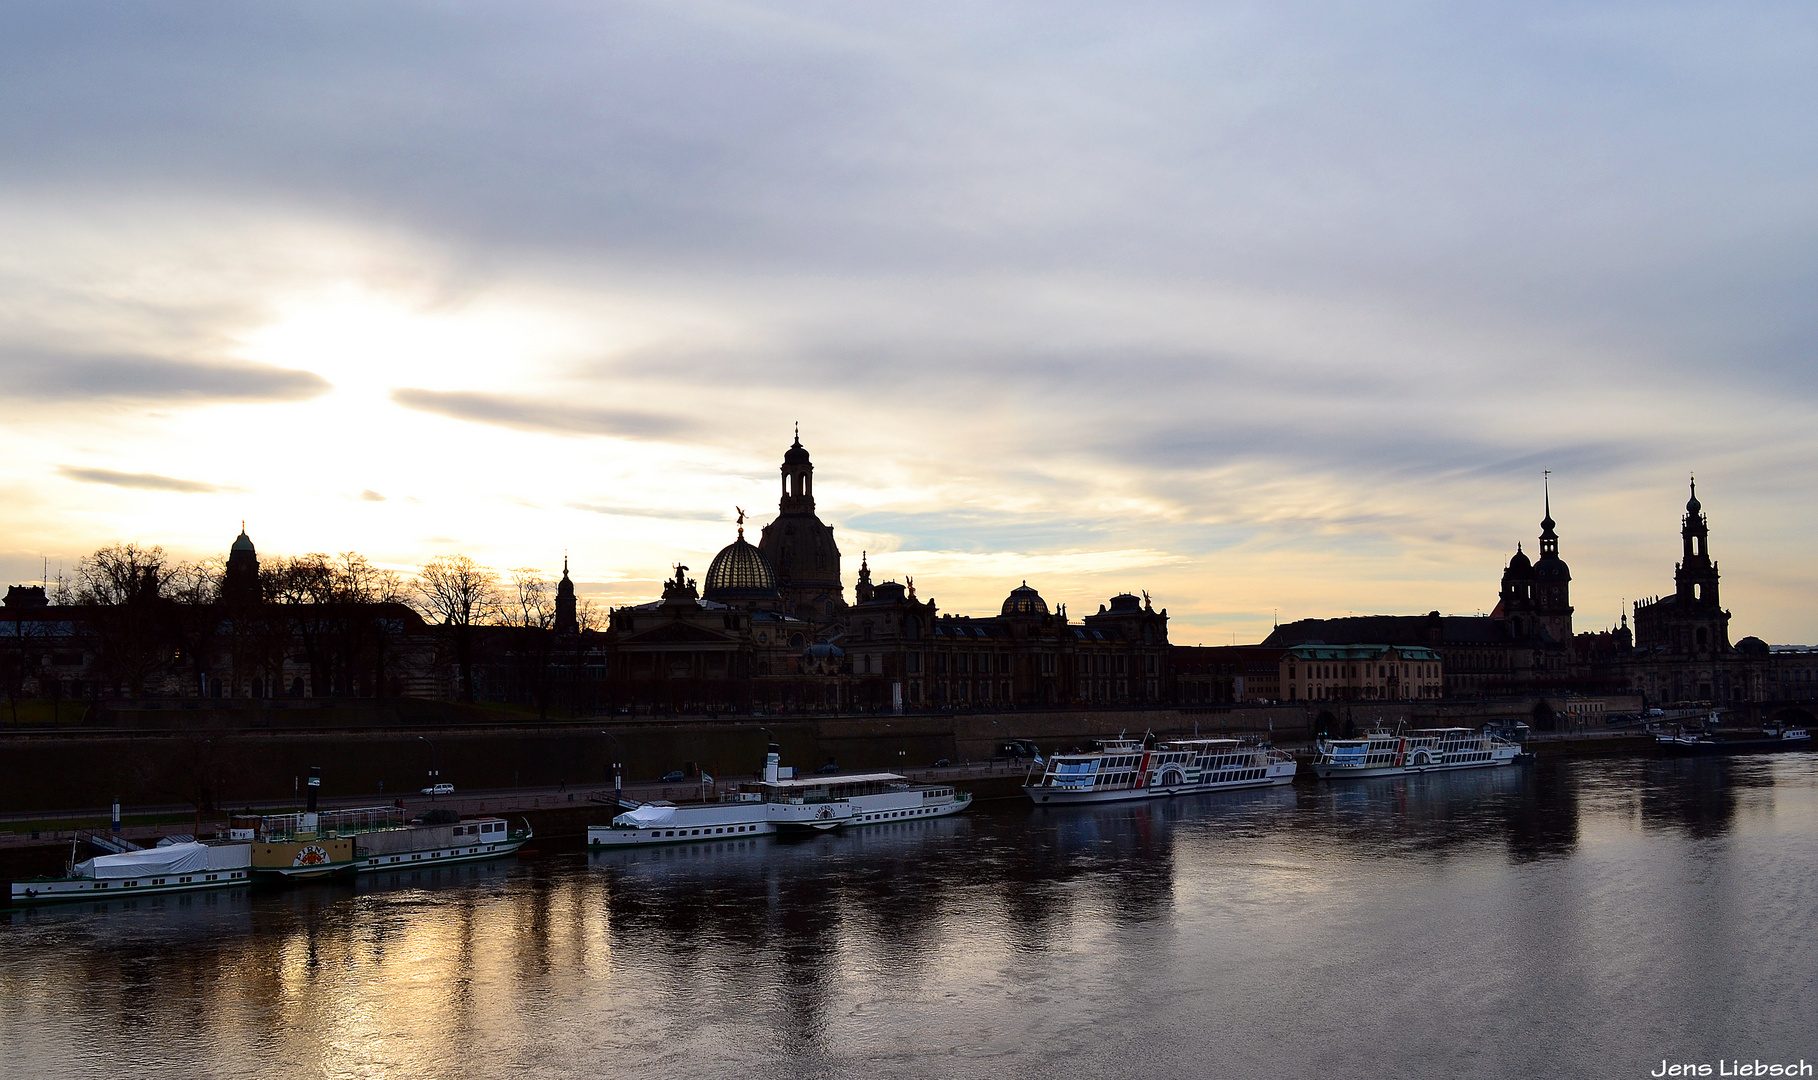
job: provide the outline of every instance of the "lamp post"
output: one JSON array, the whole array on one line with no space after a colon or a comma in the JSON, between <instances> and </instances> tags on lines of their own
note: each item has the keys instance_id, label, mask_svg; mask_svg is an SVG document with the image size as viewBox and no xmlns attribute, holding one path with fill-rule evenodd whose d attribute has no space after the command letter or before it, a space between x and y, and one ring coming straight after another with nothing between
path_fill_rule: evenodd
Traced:
<instances>
[{"instance_id":1,"label":"lamp post","mask_svg":"<svg viewBox=\"0 0 1818 1080\"><path fill-rule=\"evenodd\" d=\"M439 754L433 740L423 736L418 736L416 740L425 742L429 746L431 753L431 766L428 771L429 785L432 801L436 798L434 790L439 778Z\"/></svg>"},{"instance_id":2,"label":"lamp post","mask_svg":"<svg viewBox=\"0 0 1818 1080\"><path fill-rule=\"evenodd\" d=\"M622 760L617 737L613 733L602 730L601 734L606 736L612 742L613 750L613 758L612 765L614 786L615 804L622 800Z\"/></svg>"}]
</instances>

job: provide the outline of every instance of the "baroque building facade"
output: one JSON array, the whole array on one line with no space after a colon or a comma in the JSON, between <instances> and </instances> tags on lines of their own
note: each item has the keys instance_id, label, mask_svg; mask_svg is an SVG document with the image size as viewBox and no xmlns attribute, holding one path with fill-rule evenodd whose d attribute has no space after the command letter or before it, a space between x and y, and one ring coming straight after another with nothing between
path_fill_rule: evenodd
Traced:
<instances>
[{"instance_id":1,"label":"baroque building facade","mask_svg":"<svg viewBox=\"0 0 1818 1080\"><path fill-rule=\"evenodd\" d=\"M1531 560L1520 545L1503 570L1496 603L1489 615L1380 615L1300 620L1277 627L1262 645L1286 649L1305 645L1423 647L1438 655L1442 697L1477 697L1564 691L1573 686L1572 652L1573 637L1570 569L1561 556L1557 522L1551 517L1549 489L1544 496L1537 560ZM1284 699L1290 682L1282 682Z\"/></svg>"},{"instance_id":2,"label":"baroque building facade","mask_svg":"<svg viewBox=\"0 0 1818 1080\"><path fill-rule=\"evenodd\" d=\"M1607 656L1600 665L1618 684L1642 693L1652 702L1707 702L1718 705L1773 700L1779 687L1773 649L1758 638L1748 637L1732 645L1730 638L1731 613L1721 606L1718 567L1709 548L1709 519L1697 495L1694 479L1681 521L1681 558L1675 566L1673 593L1634 603L1632 637L1626 621L1612 632Z\"/></svg>"},{"instance_id":3,"label":"baroque building facade","mask_svg":"<svg viewBox=\"0 0 1818 1080\"><path fill-rule=\"evenodd\" d=\"M715 556L700 588L680 565L658 600L612 609L600 652L608 675L606 693L621 708L828 710L928 709L1162 703L1171 695L1166 612L1133 594L1122 594L1075 623L1025 583L1010 592L995 617L942 614L933 599L918 598L913 580L873 582L868 556L862 556L851 604L846 601L835 531L818 517L814 501L813 462L798 433L782 460L778 514L762 530L758 545L745 541L742 510L738 538Z\"/></svg>"}]
</instances>

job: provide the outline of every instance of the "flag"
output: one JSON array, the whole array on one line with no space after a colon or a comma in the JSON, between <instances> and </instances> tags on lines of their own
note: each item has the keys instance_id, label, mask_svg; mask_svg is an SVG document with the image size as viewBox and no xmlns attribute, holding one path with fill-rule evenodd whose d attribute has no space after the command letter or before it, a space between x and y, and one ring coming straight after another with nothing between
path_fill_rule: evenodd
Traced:
<instances>
[{"instance_id":1,"label":"flag","mask_svg":"<svg viewBox=\"0 0 1818 1080\"><path fill-rule=\"evenodd\" d=\"M1038 750L1033 760L1033 764L1040 766L1046 765L1044 759Z\"/></svg>"},{"instance_id":2,"label":"flag","mask_svg":"<svg viewBox=\"0 0 1818 1080\"><path fill-rule=\"evenodd\" d=\"M703 785L711 785L715 782L713 777L703 771L701 774L701 781Z\"/></svg>"}]
</instances>

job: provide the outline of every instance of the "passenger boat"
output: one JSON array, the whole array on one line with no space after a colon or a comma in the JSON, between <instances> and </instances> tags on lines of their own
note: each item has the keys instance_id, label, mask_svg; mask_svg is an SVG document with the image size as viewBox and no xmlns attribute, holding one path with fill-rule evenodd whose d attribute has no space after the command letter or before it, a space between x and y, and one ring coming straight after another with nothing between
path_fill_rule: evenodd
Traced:
<instances>
[{"instance_id":1,"label":"passenger boat","mask_svg":"<svg viewBox=\"0 0 1818 1080\"><path fill-rule=\"evenodd\" d=\"M1321 779L1372 777L1512 765L1522 753L1522 745L1484 732L1466 728L1435 728L1393 733L1378 730L1356 739L1329 739L1316 742L1314 772Z\"/></svg>"},{"instance_id":2,"label":"passenger boat","mask_svg":"<svg viewBox=\"0 0 1818 1080\"><path fill-rule=\"evenodd\" d=\"M1656 748L1673 756L1755 753L1807 748L1813 745L1809 731L1803 727L1765 728L1758 734L1750 732L1719 733L1707 732L1656 732Z\"/></svg>"},{"instance_id":3,"label":"passenger boat","mask_svg":"<svg viewBox=\"0 0 1818 1080\"><path fill-rule=\"evenodd\" d=\"M250 845L244 842L206 843L189 838L169 839L152 848L101 855L71 864L66 875L11 882L9 892L12 906L28 906L56 902L197 891L248 885L250 878Z\"/></svg>"},{"instance_id":4,"label":"passenger boat","mask_svg":"<svg viewBox=\"0 0 1818 1080\"><path fill-rule=\"evenodd\" d=\"M587 840L590 850L794 833L824 832L891 821L936 818L958 813L970 805L971 795L947 785L915 785L899 774L888 772L796 778L782 778L778 752L767 754L762 781L745 782L716 802L678 805L655 803L640 805L617 815L609 825L588 827Z\"/></svg>"},{"instance_id":5,"label":"passenger boat","mask_svg":"<svg viewBox=\"0 0 1818 1080\"><path fill-rule=\"evenodd\" d=\"M1037 805L1073 805L1166 797L1229 789L1283 785L1293 782L1297 766L1293 756L1266 744L1251 744L1228 738L1199 738L1159 741L1118 738L1100 743L1101 749L1090 753L1057 754L1046 761L1040 778L1025 784L1023 789Z\"/></svg>"},{"instance_id":6,"label":"passenger boat","mask_svg":"<svg viewBox=\"0 0 1818 1080\"><path fill-rule=\"evenodd\" d=\"M407 823L402 809L386 806L260 817L253 833L251 869L257 878L268 880L302 880L425 866L439 866L501 858L515 854L534 834L528 826L513 832L503 818L487 817L440 823Z\"/></svg>"}]
</instances>

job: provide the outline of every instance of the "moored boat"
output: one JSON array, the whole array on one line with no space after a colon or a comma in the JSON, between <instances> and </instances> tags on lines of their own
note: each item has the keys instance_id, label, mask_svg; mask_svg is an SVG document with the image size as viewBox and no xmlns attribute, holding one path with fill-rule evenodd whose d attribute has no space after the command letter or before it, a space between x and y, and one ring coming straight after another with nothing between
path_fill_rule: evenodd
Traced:
<instances>
[{"instance_id":1,"label":"moored boat","mask_svg":"<svg viewBox=\"0 0 1818 1080\"><path fill-rule=\"evenodd\" d=\"M1809 731L1803 727L1766 728L1760 732L1656 732L1656 746L1661 752L1676 756L1694 756L1767 752L1809 748L1813 745Z\"/></svg>"},{"instance_id":2,"label":"moored boat","mask_svg":"<svg viewBox=\"0 0 1818 1080\"><path fill-rule=\"evenodd\" d=\"M71 864L66 875L10 882L9 896L13 907L68 901L208 890L249 884L251 846L244 842L208 843L185 839L162 842L155 847L101 855Z\"/></svg>"},{"instance_id":3,"label":"moored boat","mask_svg":"<svg viewBox=\"0 0 1818 1080\"><path fill-rule=\"evenodd\" d=\"M948 785L916 785L899 774L885 772L796 778L783 778L779 755L773 748L767 756L762 780L742 783L715 802L678 805L663 803L644 804L619 813L609 825L588 827L587 840L590 849L688 842L794 833L823 832L890 821L941 817L960 812L970 804L971 796Z\"/></svg>"},{"instance_id":4,"label":"moored boat","mask_svg":"<svg viewBox=\"0 0 1818 1080\"><path fill-rule=\"evenodd\" d=\"M385 806L261 817L252 845L252 870L257 877L268 880L304 880L434 865L439 866L507 857L516 853L534 834L528 825L514 832L503 818L489 817L443 822L408 822L400 808Z\"/></svg>"},{"instance_id":5,"label":"moored boat","mask_svg":"<svg viewBox=\"0 0 1818 1080\"><path fill-rule=\"evenodd\" d=\"M1314 772L1321 779L1361 778L1512 765L1522 753L1522 745L1485 732L1464 728L1434 728L1392 733L1380 730L1352 739L1327 739L1316 742Z\"/></svg>"},{"instance_id":6,"label":"moored boat","mask_svg":"<svg viewBox=\"0 0 1818 1080\"><path fill-rule=\"evenodd\" d=\"M1155 798L1231 789L1291 784L1298 765L1292 756L1267 744L1254 744L1227 738L1198 738L1157 741L1119 738L1102 742L1097 752L1057 754L1044 761L1041 776L1024 785L1024 791L1038 805L1073 805Z\"/></svg>"}]
</instances>

